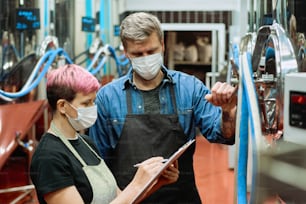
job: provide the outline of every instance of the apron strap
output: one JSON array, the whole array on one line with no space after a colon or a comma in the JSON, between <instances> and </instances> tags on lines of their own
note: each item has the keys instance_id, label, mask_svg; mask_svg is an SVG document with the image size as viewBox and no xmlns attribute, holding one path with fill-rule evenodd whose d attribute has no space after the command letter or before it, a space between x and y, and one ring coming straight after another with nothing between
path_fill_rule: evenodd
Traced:
<instances>
[{"instance_id":1,"label":"apron strap","mask_svg":"<svg viewBox=\"0 0 306 204\"><path fill-rule=\"evenodd\" d=\"M177 115L177 107L175 94L174 90L174 86L173 83L170 87L170 93L173 107L175 115L176 113Z\"/></svg>"},{"instance_id":2,"label":"apron strap","mask_svg":"<svg viewBox=\"0 0 306 204\"><path fill-rule=\"evenodd\" d=\"M131 87L130 87L128 88L127 89L126 94L127 108L127 112L128 114L132 114L132 98L131 93L132 95ZM174 111L175 114L177 114L177 107L175 94L174 89L174 85L171 85L170 88L170 94L171 98Z\"/></svg>"},{"instance_id":3,"label":"apron strap","mask_svg":"<svg viewBox=\"0 0 306 204\"><path fill-rule=\"evenodd\" d=\"M130 91L131 87L128 87L126 93L127 107L127 113L130 114L132 113L132 101L131 103L132 99L131 94L131 89Z\"/></svg>"},{"instance_id":4,"label":"apron strap","mask_svg":"<svg viewBox=\"0 0 306 204\"><path fill-rule=\"evenodd\" d=\"M53 131L58 135L55 135L61 139L61 140L74 155L80 162L81 163L83 167L87 166L87 165L76 150L75 149L68 140L59 130L52 121L50 126L52 130Z\"/></svg>"},{"instance_id":5,"label":"apron strap","mask_svg":"<svg viewBox=\"0 0 306 204\"><path fill-rule=\"evenodd\" d=\"M85 140L82 136L79 136L81 139L88 147L99 160L102 160L102 158L98 155L96 151L94 150L93 149Z\"/></svg>"}]
</instances>

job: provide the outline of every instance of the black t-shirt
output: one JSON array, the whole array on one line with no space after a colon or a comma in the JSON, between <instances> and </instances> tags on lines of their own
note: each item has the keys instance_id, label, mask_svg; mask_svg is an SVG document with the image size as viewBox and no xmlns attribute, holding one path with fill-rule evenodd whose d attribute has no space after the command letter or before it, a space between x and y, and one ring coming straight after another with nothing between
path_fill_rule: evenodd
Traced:
<instances>
[{"instance_id":1,"label":"black t-shirt","mask_svg":"<svg viewBox=\"0 0 306 204\"><path fill-rule=\"evenodd\" d=\"M159 86L151 90L145 91L142 90L141 92L143 96L144 104L144 110L146 114L160 114L160 105L159 92L161 85L161 83Z\"/></svg>"},{"instance_id":2,"label":"black t-shirt","mask_svg":"<svg viewBox=\"0 0 306 204\"><path fill-rule=\"evenodd\" d=\"M82 168L81 164L68 148L64 144L59 138L47 132L41 139L33 155L30 168L30 173L32 181L35 186L38 198L40 203L46 203L43 197L46 194L73 185L76 187L85 203L89 203L92 201L93 195L92 189L88 180ZM69 140L72 145L88 165L97 165L100 161L79 137L77 140ZM88 136L82 135L86 142L98 153L97 149Z\"/></svg>"}]
</instances>

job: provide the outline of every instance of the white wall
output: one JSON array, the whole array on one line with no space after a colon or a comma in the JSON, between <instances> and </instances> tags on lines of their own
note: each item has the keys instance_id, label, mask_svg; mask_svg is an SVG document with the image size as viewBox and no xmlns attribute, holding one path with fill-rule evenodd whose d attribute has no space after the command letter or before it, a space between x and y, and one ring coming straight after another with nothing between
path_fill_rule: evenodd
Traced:
<instances>
[{"instance_id":1,"label":"white wall","mask_svg":"<svg viewBox=\"0 0 306 204\"><path fill-rule=\"evenodd\" d=\"M247 20L248 16L247 12L249 8L249 0L219 0L215 1L207 0L153 0L155 1L149 0L122 0L121 3L123 10L138 11L152 11L156 10L161 11L233 11L232 20L234 26L237 34L241 37L246 33L248 29L247 24Z\"/></svg>"},{"instance_id":2,"label":"white wall","mask_svg":"<svg viewBox=\"0 0 306 204\"><path fill-rule=\"evenodd\" d=\"M126 10L141 10L146 11L151 10L157 10L161 11L165 10L170 11L186 11L190 10L197 11L201 11L224 10L222 11L231 10L235 10L238 8L239 4L240 1L245 1L247 0L218 0L218 2L210 0L124 0L124 6Z\"/></svg>"}]
</instances>

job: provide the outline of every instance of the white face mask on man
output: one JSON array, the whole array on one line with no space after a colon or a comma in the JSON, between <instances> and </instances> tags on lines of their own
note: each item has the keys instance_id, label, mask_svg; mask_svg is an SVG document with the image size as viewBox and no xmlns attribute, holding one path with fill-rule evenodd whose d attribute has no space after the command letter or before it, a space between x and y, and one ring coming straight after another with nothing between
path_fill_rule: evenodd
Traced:
<instances>
[{"instance_id":1,"label":"white face mask on man","mask_svg":"<svg viewBox=\"0 0 306 204\"><path fill-rule=\"evenodd\" d=\"M76 108L72 105L70 104L77 112L77 118L72 118L66 114L66 115L68 118L68 120L72 127L77 131L78 131L91 127L95 122L97 118L97 106L95 105L88 107L80 108Z\"/></svg>"},{"instance_id":2,"label":"white face mask on man","mask_svg":"<svg viewBox=\"0 0 306 204\"><path fill-rule=\"evenodd\" d=\"M149 80L153 79L158 73L163 63L163 58L161 53L157 53L150 55L141 57L133 58L130 59L132 64L133 70L144 79Z\"/></svg>"}]
</instances>

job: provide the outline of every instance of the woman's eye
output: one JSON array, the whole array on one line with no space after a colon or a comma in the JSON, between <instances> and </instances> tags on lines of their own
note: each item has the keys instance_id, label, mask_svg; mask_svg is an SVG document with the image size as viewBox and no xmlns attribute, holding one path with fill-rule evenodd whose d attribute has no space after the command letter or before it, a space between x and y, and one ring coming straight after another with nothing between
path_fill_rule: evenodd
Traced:
<instances>
[{"instance_id":1,"label":"woman's eye","mask_svg":"<svg viewBox=\"0 0 306 204\"><path fill-rule=\"evenodd\" d=\"M86 102L82 104L86 107L95 105L95 103L93 102Z\"/></svg>"},{"instance_id":2,"label":"woman's eye","mask_svg":"<svg viewBox=\"0 0 306 204\"><path fill-rule=\"evenodd\" d=\"M91 103L87 102L82 104L86 107L90 105L90 104Z\"/></svg>"}]
</instances>

